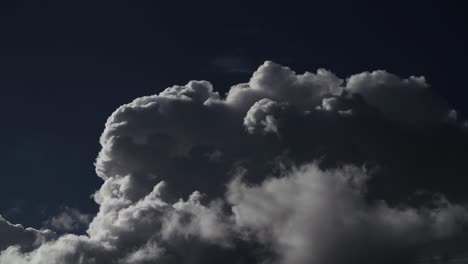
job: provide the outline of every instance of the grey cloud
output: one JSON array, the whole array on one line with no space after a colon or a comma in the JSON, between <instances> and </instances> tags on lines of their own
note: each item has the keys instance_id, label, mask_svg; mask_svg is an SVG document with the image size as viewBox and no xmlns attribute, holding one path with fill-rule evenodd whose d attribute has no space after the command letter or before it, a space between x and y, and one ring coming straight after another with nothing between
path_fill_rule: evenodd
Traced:
<instances>
[{"instance_id":1,"label":"grey cloud","mask_svg":"<svg viewBox=\"0 0 468 264\"><path fill-rule=\"evenodd\" d=\"M253 133L257 132L264 133L278 133L278 126L277 121L275 117L275 112L277 112L280 107L277 103L269 99L262 99L257 102L248 110L244 119L244 125L249 133Z\"/></svg>"},{"instance_id":2,"label":"grey cloud","mask_svg":"<svg viewBox=\"0 0 468 264\"><path fill-rule=\"evenodd\" d=\"M172 236L189 237L193 236L208 241L219 243L223 241L228 231L228 227L224 225L220 218L221 216L219 206L212 202L209 206L202 205L200 201L201 197L200 193L194 192L187 201L180 200L171 204L163 200L162 196L165 186L165 182L161 182L154 187L153 191L143 198L135 203L130 204L128 201L119 201L124 203L127 202L128 206L121 206L109 205L108 201L104 201L100 204L104 207L92 222L88 231L91 237L105 243L109 243L117 246L126 248L143 242L144 243L153 239L171 240Z\"/></svg>"},{"instance_id":3,"label":"grey cloud","mask_svg":"<svg viewBox=\"0 0 468 264\"><path fill-rule=\"evenodd\" d=\"M19 247L13 246L8 248L0 254L0 263L11 264L58 264L71 263L76 264L80 263L95 264L109 264L113 262L110 254L108 254L109 250L106 246L95 242L85 236L65 235L54 241L43 243L41 246L34 250L29 252L22 252Z\"/></svg>"},{"instance_id":4,"label":"grey cloud","mask_svg":"<svg viewBox=\"0 0 468 264\"><path fill-rule=\"evenodd\" d=\"M108 119L100 139L102 148L96 160L96 173L104 182L93 196L100 209L89 225L86 236L67 234L36 246L24 246L20 244L34 245L32 238L20 243L0 237L0 243L6 250L0 254L0 263L42 264L57 263L236 263L342 263L347 260L363 263L400 253L398 261L406 261L420 245L452 240L466 228L466 208L460 205L468 200L464 187L454 184L468 172L463 163L468 157L468 139L458 124L460 117L431 91L423 78L415 77L403 79L382 71L354 75L347 79L341 79L328 70L320 69L315 73L298 74L289 68L267 61L253 74L249 82L233 86L225 98L219 95L208 81L192 81L185 85L173 86L156 95L141 97L116 109ZM447 198L408 200L419 189L432 193L444 193ZM9 229L26 230L2 220ZM235 177L239 170L243 171L242 180ZM336 256L335 251L343 251L343 256ZM370 170L356 169L364 166Z\"/></svg>"},{"instance_id":5,"label":"grey cloud","mask_svg":"<svg viewBox=\"0 0 468 264\"><path fill-rule=\"evenodd\" d=\"M159 247L157 244L153 243L147 243L147 244L141 247L130 253L126 256L118 261L122 264L145 263L150 263L155 261L159 259L164 255L165 251L164 249Z\"/></svg>"},{"instance_id":6,"label":"grey cloud","mask_svg":"<svg viewBox=\"0 0 468 264\"><path fill-rule=\"evenodd\" d=\"M248 83L236 85L231 88L226 98L226 103L243 109L247 108L260 99L267 98L282 103L284 102L302 107L307 109L312 107L319 103L324 95L333 94L337 94L341 93L343 80L339 78L331 72L324 69L319 69L316 73L306 72L303 74L297 74L288 67L284 67L268 60L256 70Z\"/></svg>"},{"instance_id":7,"label":"grey cloud","mask_svg":"<svg viewBox=\"0 0 468 264\"><path fill-rule=\"evenodd\" d=\"M192 100L200 102L204 102L209 99L219 99L218 93L214 92L211 83L204 81L191 81L185 86L174 86L166 89L158 95L161 97L172 98Z\"/></svg>"},{"instance_id":8,"label":"grey cloud","mask_svg":"<svg viewBox=\"0 0 468 264\"><path fill-rule=\"evenodd\" d=\"M232 206L237 225L258 237L262 242L275 248L280 258L275 262L296 264L307 263L401 263L408 260L414 252L414 248L435 240L440 240L461 234L461 227L468 223L468 210L458 205L454 205L445 200L438 201L434 207L391 207L383 201L377 201L371 204L365 201L365 193L368 176L365 171L354 167L345 167L340 169L321 171L316 164L309 164L293 170L280 178L271 178L257 186L247 186L239 177L229 184L228 199Z\"/></svg>"},{"instance_id":9,"label":"grey cloud","mask_svg":"<svg viewBox=\"0 0 468 264\"><path fill-rule=\"evenodd\" d=\"M73 208L65 207L60 213L52 217L44 222L44 224L54 230L59 231L67 231L65 232L75 231L87 226L91 222L92 216L88 214L84 214Z\"/></svg>"},{"instance_id":10,"label":"grey cloud","mask_svg":"<svg viewBox=\"0 0 468 264\"><path fill-rule=\"evenodd\" d=\"M5 220L0 214L0 252L10 246L17 246L21 248L21 250L30 250L34 248L39 246L46 241L50 240L55 237L55 233L50 230L45 229L43 230L39 230L32 228L25 228L21 225L17 224L13 224Z\"/></svg>"},{"instance_id":11,"label":"grey cloud","mask_svg":"<svg viewBox=\"0 0 468 264\"><path fill-rule=\"evenodd\" d=\"M456 111L449 108L447 103L441 98L437 96L429 89L429 85L423 76L419 77L412 76L406 79L401 78L395 75L382 70L372 71L353 75L347 79L346 90L355 93L362 95L369 104L376 107L389 117L393 119L404 121L409 123L434 121L439 122L450 117L456 119Z\"/></svg>"}]
</instances>

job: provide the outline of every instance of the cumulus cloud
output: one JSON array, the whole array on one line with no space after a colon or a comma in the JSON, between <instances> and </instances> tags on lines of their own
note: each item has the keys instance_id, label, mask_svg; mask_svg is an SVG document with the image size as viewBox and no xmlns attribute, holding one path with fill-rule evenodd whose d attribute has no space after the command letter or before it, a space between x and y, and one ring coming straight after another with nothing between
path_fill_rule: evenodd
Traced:
<instances>
[{"instance_id":1,"label":"cumulus cloud","mask_svg":"<svg viewBox=\"0 0 468 264\"><path fill-rule=\"evenodd\" d=\"M423 77L401 78L384 71L366 72L342 79L326 69L298 74L289 68L268 61L259 67L248 82L235 85L222 97L208 81L192 81L185 85L172 86L158 94L138 98L118 108L108 119L100 139L102 148L96 160L96 173L104 182L93 196L100 209L89 224L86 235L44 236L52 231L25 229L0 218L0 229L11 235L0 238L0 263L42 264L57 263L291 263L376 263L412 261L427 245L449 244L466 237L468 218L466 191L457 182L468 173L463 163L468 157L468 142L461 117L442 99L433 93ZM69 210L48 221L49 225L62 230L72 230L88 221ZM415 195L428 192L428 197Z\"/></svg>"}]
</instances>

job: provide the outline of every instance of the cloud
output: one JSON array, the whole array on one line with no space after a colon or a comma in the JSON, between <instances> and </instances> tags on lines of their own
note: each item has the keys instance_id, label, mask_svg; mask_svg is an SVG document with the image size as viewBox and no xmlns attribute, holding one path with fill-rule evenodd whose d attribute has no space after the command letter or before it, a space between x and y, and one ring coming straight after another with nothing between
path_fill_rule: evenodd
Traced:
<instances>
[{"instance_id":1,"label":"cloud","mask_svg":"<svg viewBox=\"0 0 468 264\"><path fill-rule=\"evenodd\" d=\"M322 100L324 96L332 94L339 94L343 88L341 85L343 81L331 72L324 69L318 69L316 74L308 72L301 74L297 74L288 67L284 67L268 60L254 72L248 84L240 84L232 87L229 92L225 100L227 104L237 108L248 108L260 99L267 98L281 103L286 102L307 109L315 105Z\"/></svg>"},{"instance_id":2,"label":"cloud","mask_svg":"<svg viewBox=\"0 0 468 264\"><path fill-rule=\"evenodd\" d=\"M453 205L442 198L430 207L392 207L383 201L368 203L365 198L368 174L361 169L354 167L346 167L326 171L320 170L315 163L296 168L279 178L271 178L256 186L248 186L239 177L229 184L228 199L232 206L236 224L247 231L253 233L262 243L272 246L279 256L277 263L404 263L418 245L423 245L428 242L450 238L462 231L459 223L468 223L468 211L464 207Z\"/></svg>"},{"instance_id":3,"label":"cloud","mask_svg":"<svg viewBox=\"0 0 468 264\"><path fill-rule=\"evenodd\" d=\"M51 264L76 263L103 264L112 263L112 258L108 254L108 249L103 245L95 242L84 236L68 235L61 236L61 237L54 241L44 243L38 248L29 252L22 252L23 248L16 246L12 246L3 251L0 257L0 263L10 264Z\"/></svg>"},{"instance_id":4,"label":"cloud","mask_svg":"<svg viewBox=\"0 0 468 264\"><path fill-rule=\"evenodd\" d=\"M468 173L465 162L468 157L468 141L461 117L433 92L422 77L401 78L384 71L366 72L343 79L325 69L298 74L289 68L267 61L256 70L248 83L236 84L223 98L208 81L192 81L185 85L172 86L158 94L138 98L116 109L108 119L100 139L101 149L95 163L97 174L104 182L93 197L100 209L89 224L86 235L67 234L36 241L46 231L25 229L0 219L0 227L27 237L18 240L14 235L0 238L0 263L48 264L53 263L231 263L364 263L392 261L403 263L410 260L429 245L449 244L466 236L467 221L466 192L458 181ZM51 219L48 223L64 230L74 228L81 218L70 211Z\"/></svg>"},{"instance_id":5,"label":"cloud","mask_svg":"<svg viewBox=\"0 0 468 264\"><path fill-rule=\"evenodd\" d=\"M348 78L345 90L362 95L369 104L376 107L390 118L409 123L439 121L450 118L456 120L456 111L449 108L447 103L441 98L437 96L429 90L429 85L423 76L419 77L413 76L405 79L382 70L372 71L353 75Z\"/></svg>"},{"instance_id":6,"label":"cloud","mask_svg":"<svg viewBox=\"0 0 468 264\"><path fill-rule=\"evenodd\" d=\"M76 209L65 207L62 212L55 216L45 221L44 224L57 231L67 231L67 232L80 230L81 229L89 224L92 218L92 216L88 214L84 214L80 212Z\"/></svg>"},{"instance_id":7,"label":"cloud","mask_svg":"<svg viewBox=\"0 0 468 264\"><path fill-rule=\"evenodd\" d=\"M39 246L46 241L53 239L55 237L55 233L50 230L45 229L43 230L38 230L31 228L25 228L21 225L17 224L13 224L5 220L0 214L0 232L1 236L0 241L0 251L5 249L10 246L18 246L25 250L30 250Z\"/></svg>"},{"instance_id":8,"label":"cloud","mask_svg":"<svg viewBox=\"0 0 468 264\"><path fill-rule=\"evenodd\" d=\"M249 110L244 118L244 125L249 133L253 133L257 132L264 133L278 133L278 126L277 121L275 117L275 112L277 112L280 107L277 103L269 99L262 99L254 104Z\"/></svg>"}]
</instances>

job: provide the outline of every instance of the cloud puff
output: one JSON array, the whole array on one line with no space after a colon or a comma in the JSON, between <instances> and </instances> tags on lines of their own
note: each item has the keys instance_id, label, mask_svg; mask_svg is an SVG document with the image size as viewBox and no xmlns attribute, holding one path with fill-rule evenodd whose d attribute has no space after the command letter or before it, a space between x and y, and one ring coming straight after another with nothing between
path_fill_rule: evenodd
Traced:
<instances>
[{"instance_id":1,"label":"cloud puff","mask_svg":"<svg viewBox=\"0 0 468 264\"><path fill-rule=\"evenodd\" d=\"M224 98L206 81L192 81L185 85L169 87L157 95L141 97L118 108L108 119L100 139L102 148L96 160L96 173L104 182L93 196L100 210L90 223L85 236L67 234L36 241L44 231L24 229L0 219L0 228L21 234L29 232L25 239L0 238L4 250L0 255L0 263L48 264L53 263L230 263L363 263L411 260L423 246L453 241L465 235L468 211L462 204L468 200L463 186L455 183L468 174L463 162L468 158L468 141L459 115L431 91L423 77L400 78L384 71L366 72L342 79L328 70L320 69L315 73L297 74L289 68L267 61L255 71L249 82L233 86ZM59 216L55 222L63 224L69 218ZM414 195L422 191L430 198ZM65 229L74 224L64 224Z\"/></svg>"},{"instance_id":2,"label":"cloud puff","mask_svg":"<svg viewBox=\"0 0 468 264\"><path fill-rule=\"evenodd\" d=\"M244 125L249 133L253 133L257 132L264 133L278 133L278 126L277 121L275 117L275 112L279 111L280 106L275 102L269 99L262 99L254 104L249 110L244 118Z\"/></svg>"},{"instance_id":3,"label":"cloud puff","mask_svg":"<svg viewBox=\"0 0 468 264\"><path fill-rule=\"evenodd\" d=\"M456 120L456 111L449 108L447 102L437 96L429 90L429 85L424 77L420 77L412 76L405 79L382 70L372 71L353 75L347 79L345 90L362 95L369 104L376 107L388 117L393 119L410 123L435 121L437 122L450 117Z\"/></svg>"},{"instance_id":4,"label":"cloud puff","mask_svg":"<svg viewBox=\"0 0 468 264\"><path fill-rule=\"evenodd\" d=\"M43 223L48 226L54 230L59 231L65 231L67 232L79 230L86 226L91 222L92 216L88 214L84 214L73 208L66 207L58 214L48 219Z\"/></svg>"},{"instance_id":5,"label":"cloud puff","mask_svg":"<svg viewBox=\"0 0 468 264\"><path fill-rule=\"evenodd\" d=\"M324 96L330 94L339 94L343 88L341 85L344 81L331 72L324 69L320 69L315 73L307 72L303 74L297 74L288 67L284 67L268 60L256 70L247 84L240 84L232 87L229 92L225 100L227 104L236 107L245 109L251 106L260 99L267 98L281 103L285 102L305 108L309 108L319 103Z\"/></svg>"}]
</instances>

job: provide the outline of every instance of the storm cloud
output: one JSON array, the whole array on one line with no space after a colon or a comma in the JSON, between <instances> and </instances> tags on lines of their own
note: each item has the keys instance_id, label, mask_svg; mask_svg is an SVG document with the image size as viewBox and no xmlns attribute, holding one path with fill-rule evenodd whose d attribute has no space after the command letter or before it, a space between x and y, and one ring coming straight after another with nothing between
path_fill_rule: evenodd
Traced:
<instances>
[{"instance_id":1,"label":"storm cloud","mask_svg":"<svg viewBox=\"0 0 468 264\"><path fill-rule=\"evenodd\" d=\"M103 181L101 188L92 196L100 209L89 224L86 235L67 234L59 236L49 230L25 229L0 218L0 263L38 264L79 263L313 263L330 264L353 263L412 263L420 258L427 246L448 244L466 239L468 224L467 192L457 182L467 176L468 141L462 117L440 97L433 93L424 77L402 78L382 70L356 74L344 79L325 69L298 74L289 68L267 61L254 72L249 82L233 85L227 94L219 94L208 81L191 81L186 85L170 87L158 94L138 98L118 108L108 119L100 139L102 148L96 160L96 173ZM51 226L73 231L77 216L70 220L68 214L51 219Z\"/></svg>"}]
</instances>

